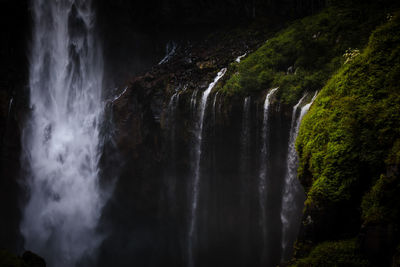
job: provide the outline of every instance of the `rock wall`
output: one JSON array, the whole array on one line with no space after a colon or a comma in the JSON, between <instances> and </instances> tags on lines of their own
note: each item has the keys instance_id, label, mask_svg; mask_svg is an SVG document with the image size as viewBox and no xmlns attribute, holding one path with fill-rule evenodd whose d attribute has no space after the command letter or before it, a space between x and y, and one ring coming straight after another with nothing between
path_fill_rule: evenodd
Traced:
<instances>
[{"instance_id":1,"label":"rock wall","mask_svg":"<svg viewBox=\"0 0 400 267\"><path fill-rule=\"evenodd\" d=\"M29 22L28 1L10 1L4 0L0 2L0 19L2 27L2 39L0 47L0 136L0 209L2 219L0 221L0 248L5 248L15 252L21 249L22 244L18 228L20 217L19 201L20 189L17 182L20 177L20 161L21 137L24 117L27 111L27 91L26 87L28 74L27 46L29 38Z\"/></svg>"}]
</instances>

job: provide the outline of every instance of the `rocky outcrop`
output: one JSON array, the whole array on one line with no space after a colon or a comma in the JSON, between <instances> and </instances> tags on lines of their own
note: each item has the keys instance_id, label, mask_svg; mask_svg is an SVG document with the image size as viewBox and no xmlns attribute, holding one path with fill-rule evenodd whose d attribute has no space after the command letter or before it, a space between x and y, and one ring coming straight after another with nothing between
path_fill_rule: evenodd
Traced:
<instances>
[{"instance_id":1,"label":"rocky outcrop","mask_svg":"<svg viewBox=\"0 0 400 267\"><path fill-rule=\"evenodd\" d=\"M105 210L103 225L111 229L110 236L104 242L99 262L105 266L110 265L117 255L126 262L133 262L145 265L149 264L148 252L157 256L152 260L151 265L185 266L187 253L187 231L191 197L190 193L194 131L198 119L192 101L201 101L201 95L221 68L230 66L236 58L255 49L265 41L269 32L256 32L253 28L245 30L230 31L226 33L219 32L200 42L190 45L181 45L168 63L155 66L151 70L132 79L125 88L120 89L121 95L110 104L115 130L114 139L121 161L121 174L115 186L114 196ZM246 173L250 190L246 193L240 192L244 182L241 178L240 163L241 147L239 143L242 126L243 96L225 96L222 92L216 93L221 88L217 86L210 96L209 103L205 113L203 158L202 165L207 166L202 169L206 178L203 182L204 190L199 200L200 212L209 214L201 217L199 224L210 225L208 234L200 235L198 253L204 253L204 257L199 258L199 265L210 266L217 264L234 264L240 260L251 260L254 264L258 265L261 258L257 256L261 247L257 214L258 200L254 193L257 189L256 171L257 161L252 161L254 173ZM275 133L280 143L276 143L274 149L277 155L273 161L277 172L283 172L279 159L284 161L290 122L291 108L275 102L272 115L273 127L281 129L286 134ZM266 92L253 93L250 124L253 139L259 138L259 128L262 124L262 108ZM131 255L126 255L119 251L114 251L113 247L122 245L130 247ZM246 194L245 200L252 204L252 211L247 210L248 205L239 198L237 194ZM231 217L238 213L238 209L250 216L240 219ZM251 144L251 154L258 158L258 146ZM178 106L172 118L171 107L174 103ZM129 237L136 238L137 248L131 248L133 242ZM244 249L242 243L253 242L252 246ZM233 240L242 232L245 240ZM180 99L176 102L172 103L174 93ZM252 225L250 231L242 225ZM273 197L279 198L279 189ZM214 250L209 247L210 243L216 246ZM279 234L274 240L279 241Z\"/></svg>"}]
</instances>

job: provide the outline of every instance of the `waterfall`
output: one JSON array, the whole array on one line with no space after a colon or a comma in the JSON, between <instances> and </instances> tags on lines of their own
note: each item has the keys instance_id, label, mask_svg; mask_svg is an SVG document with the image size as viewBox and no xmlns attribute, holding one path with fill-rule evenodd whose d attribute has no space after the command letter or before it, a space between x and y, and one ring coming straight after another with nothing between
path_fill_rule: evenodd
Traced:
<instances>
[{"instance_id":1,"label":"waterfall","mask_svg":"<svg viewBox=\"0 0 400 267\"><path fill-rule=\"evenodd\" d=\"M305 114L307 113L312 104L315 100L318 94L318 90L317 93L316 91L313 97L309 103L302 107L299 119L299 123L297 125L296 132L296 136L298 132L300 127L300 123Z\"/></svg>"},{"instance_id":2,"label":"waterfall","mask_svg":"<svg viewBox=\"0 0 400 267\"><path fill-rule=\"evenodd\" d=\"M188 237L189 239L188 249L189 259L188 259L190 267L194 266L193 252L194 246L194 234L196 226L197 218L197 209L199 193L200 177L200 167L202 143L202 139L204 118L205 111L208 97L212 90L219 80L223 77L226 72L226 68L223 68L217 75L214 80L203 93L201 100L200 105L198 116L197 126L195 130L194 162L194 177L192 185L192 192L191 209L189 229ZM194 109L196 105L196 98L197 92L192 94L191 104L193 104Z\"/></svg>"},{"instance_id":3,"label":"waterfall","mask_svg":"<svg viewBox=\"0 0 400 267\"><path fill-rule=\"evenodd\" d=\"M262 230L263 248L262 258L265 257L264 253L266 249L265 247L267 236L267 227L266 208L265 204L267 199L267 177L268 163L267 165L268 157L268 140L269 130L268 119L269 115L270 99L273 94L279 89L274 87L267 95L265 99L264 106L263 118L262 139L262 146L260 158L259 184L258 186L259 192L259 201L261 216L261 220L260 222Z\"/></svg>"},{"instance_id":4,"label":"waterfall","mask_svg":"<svg viewBox=\"0 0 400 267\"><path fill-rule=\"evenodd\" d=\"M168 104L168 125L170 133L170 139L171 143L175 143L175 131L176 131L175 127L176 125L175 124L176 112L179 101L179 93L177 90L172 96Z\"/></svg>"},{"instance_id":5,"label":"waterfall","mask_svg":"<svg viewBox=\"0 0 400 267\"><path fill-rule=\"evenodd\" d=\"M244 53L243 55L238 56L235 60L235 62L240 63L243 57L244 58L247 54L248 53Z\"/></svg>"},{"instance_id":6,"label":"waterfall","mask_svg":"<svg viewBox=\"0 0 400 267\"><path fill-rule=\"evenodd\" d=\"M169 173L167 182L168 194L168 198L170 202L169 209L175 212L176 204L175 192L176 188L176 175L177 177L176 168L176 160L177 154L176 141L176 123L177 109L179 102L179 91L176 91L172 96L169 102L168 107L168 116L167 120L168 130L168 136L170 147L169 145L170 151L169 150L170 163L168 167Z\"/></svg>"},{"instance_id":7,"label":"waterfall","mask_svg":"<svg viewBox=\"0 0 400 267\"><path fill-rule=\"evenodd\" d=\"M251 168L251 105L251 96L246 96L243 102L243 108L240 137L240 157L239 168L241 181L240 185L242 189L240 197L240 212L243 217L243 225L241 230L242 232L240 239L240 246L242 254L241 261L239 266L249 266L248 257L251 253L252 248L249 244L251 241L250 235L251 231L250 226L252 218L251 217L251 211L252 203L249 196L253 194L252 180L253 174Z\"/></svg>"},{"instance_id":8,"label":"waterfall","mask_svg":"<svg viewBox=\"0 0 400 267\"><path fill-rule=\"evenodd\" d=\"M169 61L175 53L176 52L177 44L173 41L168 41L166 45L166 53L165 57L157 64L159 65L163 64Z\"/></svg>"},{"instance_id":9,"label":"waterfall","mask_svg":"<svg viewBox=\"0 0 400 267\"><path fill-rule=\"evenodd\" d=\"M125 94L128 88L129 87L125 87L123 91L119 94L113 98L112 102L114 102L120 98L121 96Z\"/></svg>"},{"instance_id":10,"label":"waterfall","mask_svg":"<svg viewBox=\"0 0 400 267\"><path fill-rule=\"evenodd\" d=\"M71 267L92 260L103 237L95 231L106 198L99 189L99 159L102 142L98 132L102 122L103 104L101 97L103 70L102 56L94 35L94 17L90 0L62 0L56 1L34 0L32 8L33 12L33 38L29 81L30 93L31 117L26 126L23 136L24 157L28 175L26 181L29 197L23 211L23 216L20 228L25 241L25 248L34 251L45 258L49 266Z\"/></svg>"},{"instance_id":11,"label":"waterfall","mask_svg":"<svg viewBox=\"0 0 400 267\"><path fill-rule=\"evenodd\" d=\"M295 147L295 143L302 119L309 109L316 97L318 92L316 92L311 101L302 107L299 116L296 121L297 112L298 108L301 104L306 96L305 94L293 108L292 114L290 134L289 138L287 159L286 164L286 172L284 182L282 201L281 219L282 225L282 261L289 260L292 252L292 247L298 232L298 226L300 223L302 212L303 203L305 199L304 192L297 178L298 157Z\"/></svg>"},{"instance_id":12,"label":"waterfall","mask_svg":"<svg viewBox=\"0 0 400 267\"><path fill-rule=\"evenodd\" d=\"M198 91L197 89L193 91L190 102L190 109L192 113L191 115L196 119L197 118L195 118L197 114L196 112L196 108L197 100Z\"/></svg>"},{"instance_id":13,"label":"waterfall","mask_svg":"<svg viewBox=\"0 0 400 267\"><path fill-rule=\"evenodd\" d=\"M217 117L216 106L218 98L219 92L216 92L216 93L214 97L212 108L212 113L213 125L216 125ZM215 132L215 127L214 130Z\"/></svg>"},{"instance_id":14,"label":"waterfall","mask_svg":"<svg viewBox=\"0 0 400 267\"><path fill-rule=\"evenodd\" d=\"M11 98L9 102L8 110L7 117L7 122L9 117L10 117L12 105L13 105L13 98Z\"/></svg>"},{"instance_id":15,"label":"waterfall","mask_svg":"<svg viewBox=\"0 0 400 267\"><path fill-rule=\"evenodd\" d=\"M249 149L250 137L250 122L251 124L250 115L250 109L251 97L249 96L244 99L243 110L242 124L241 137L241 149L240 168L243 173L249 172L248 171L248 162L250 155Z\"/></svg>"}]
</instances>

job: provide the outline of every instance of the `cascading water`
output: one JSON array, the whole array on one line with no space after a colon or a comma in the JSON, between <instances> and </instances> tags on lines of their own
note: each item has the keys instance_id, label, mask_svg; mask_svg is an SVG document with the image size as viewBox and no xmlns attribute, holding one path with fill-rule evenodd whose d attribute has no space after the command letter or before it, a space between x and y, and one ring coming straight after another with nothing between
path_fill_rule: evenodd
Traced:
<instances>
[{"instance_id":1,"label":"cascading water","mask_svg":"<svg viewBox=\"0 0 400 267\"><path fill-rule=\"evenodd\" d=\"M298 108L303 101L306 96L305 94L293 108L292 115L290 133L289 138L287 160L287 168L285 176L284 185L284 189L282 199L282 208L281 212L282 230L282 239L281 243L282 249L282 260L286 260L288 254L288 246L290 242L288 234L289 228L289 216L292 215L294 207L288 206L297 204L292 202L294 199L295 190L297 193L299 190L296 183L294 184L296 176L297 160L297 154L295 148L295 142L297 135L296 131L298 122L296 118Z\"/></svg>"},{"instance_id":2,"label":"cascading water","mask_svg":"<svg viewBox=\"0 0 400 267\"><path fill-rule=\"evenodd\" d=\"M166 45L166 53L165 57L157 64L159 65L163 64L167 62L172 58L176 51L177 45L174 41L168 41Z\"/></svg>"},{"instance_id":3,"label":"cascading water","mask_svg":"<svg viewBox=\"0 0 400 267\"><path fill-rule=\"evenodd\" d=\"M216 106L218 98L219 92L216 92L215 96L214 97L212 108L212 113L213 123L215 126L216 122L216 118L217 120L216 116L217 112L216 114Z\"/></svg>"},{"instance_id":4,"label":"cascading water","mask_svg":"<svg viewBox=\"0 0 400 267\"><path fill-rule=\"evenodd\" d=\"M248 196L252 195L251 177L252 179L251 166L251 101L251 97L247 96L244 100L243 107L243 112L241 125L240 142L240 162L239 168L241 180L241 188L242 188L240 200L240 210L242 214L244 223L243 224L241 238L241 250L244 256L241 258L241 262L240 266L248 266L247 255L249 255L252 248L249 244L251 240L249 235L251 231L250 227L251 215L251 203Z\"/></svg>"},{"instance_id":5,"label":"cascading water","mask_svg":"<svg viewBox=\"0 0 400 267\"><path fill-rule=\"evenodd\" d=\"M112 101L113 102L114 102L120 98L121 96L125 94L128 88L129 87L125 87L123 91L119 94L114 97Z\"/></svg>"},{"instance_id":6,"label":"cascading water","mask_svg":"<svg viewBox=\"0 0 400 267\"><path fill-rule=\"evenodd\" d=\"M195 132L194 163L194 176L192 186L192 192L191 209L189 229L188 238L189 238L188 251L189 256L188 259L189 265L190 267L194 266L193 252L194 246L195 233L197 218L197 210L199 194L200 176L200 165L202 149L202 140L204 117L205 111L207 103L208 97L212 90L219 80L223 77L226 72L226 68L223 68L217 75L214 80L214 81L209 84L208 88L204 91L201 99L196 130ZM195 108L196 106L196 97L197 93L193 93L191 101L192 107Z\"/></svg>"},{"instance_id":7,"label":"cascading water","mask_svg":"<svg viewBox=\"0 0 400 267\"><path fill-rule=\"evenodd\" d=\"M267 177L268 163L267 165L268 157L268 134L269 130L268 119L269 115L270 99L273 94L279 89L274 87L267 95L265 99L263 113L262 143L261 155L260 160L259 183L258 187L259 191L259 201L261 217L261 221L260 222L262 230L263 249L262 258L265 258L265 252L266 248L265 247L267 236L267 224L266 209L267 191L266 193L267 187Z\"/></svg>"},{"instance_id":8,"label":"cascading water","mask_svg":"<svg viewBox=\"0 0 400 267\"><path fill-rule=\"evenodd\" d=\"M300 106L306 96L305 94L293 108L290 133L286 166L287 166L284 183L282 202L281 218L282 226L282 261L289 260L292 252L292 246L295 240L300 222L302 213L302 204L305 199L304 191L297 178L298 156L295 147L295 143L302 119L309 109L316 97L318 92L316 92L311 101L302 107L298 118L296 119L298 107Z\"/></svg>"},{"instance_id":9,"label":"cascading water","mask_svg":"<svg viewBox=\"0 0 400 267\"><path fill-rule=\"evenodd\" d=\"M169 148L170 148L169 155L171 164L168 168L169 172L167 184L168 192L168 198L170 201L169 205L171 210L174 210L176 207L175 199L176 181L176 160L177 154L176 141L176 117L177 109L179 102L179 91L176 91L172 96L169 102L168 107L168 118L167 122L168 126L168 130Z\"/></svg>"},{"instance_id":10,"label":"cascading water","mask_svg":"<svg viewBox=\"0 0 400 267\"><path fill-rule=\"evenodd\" d=\"M243 58L248 54L246 53L242 54L244 55L238 56L235 60L235 62L240 63L242 59Z\"/></svg>"},{"instance_id":11,"label":"cascading water","mask_svg":"<svg viewBox=\"0 0 400 267\"><path fill-rule=\"evenodd\" d=\"M190 104L190 109L192 113L192 117L196 117L197 113L196 112L196 108L197 100L198 90L194 90L191 97Z\"/></svg>"},{"instance_id":12,"label":"cascading water","mask_svg":"<svg viewBox=\"0 0 400 267\"><path fill-rule=\"evenodd\" d=\"M9 102L8 110L7 117L7 121L9 117L10 117L12 105L13 105L13 98L11 98Z\"/></svg>"},{"instance_id":13,"label":"cascading water","mask_svg":"<svg viewBox=\"0 0 400 267\"><path fill-rule=\"evenodd\" d=\"M25 242L25 248L34 251L45 258L49 266L61 266L69 267L78 265L93 259L97 248L102 240L102 236L97 233L96 229L106 197L99 188L99 159L102 142L99 133L103 110L103 103L101 97L103 70L102 56L94 35L94 17L90 0L61 0L57 1L33 0L33 42L30 71L30 102L32 109L31 117L24 132L23 140L28 176L26 181L29 194L29 199L23 211L23 218L20 226Z\"/></svg>"},{"instance_id":14,"label":"cascading water","mask_svg":"<svg viewBox=\"0 0 400 267\"><path fill-rule=\"evenodd\" d=\"M250 141L250 109L251 97L249 96L244 99L243 108L242 126L241 135L241 151L240 166L241 172L245 173L248 172L248 162L250 155L249 149Z\"/></svg>"}]
</instances>

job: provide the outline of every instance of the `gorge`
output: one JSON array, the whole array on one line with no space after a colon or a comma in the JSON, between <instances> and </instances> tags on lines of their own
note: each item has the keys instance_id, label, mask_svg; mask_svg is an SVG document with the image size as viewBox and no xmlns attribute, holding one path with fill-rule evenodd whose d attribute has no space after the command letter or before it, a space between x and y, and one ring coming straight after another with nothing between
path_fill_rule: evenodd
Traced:
<instances>
[{"instance_id":1,"label":"gorge","mask_svg":"<svg viewBox=\"0 0 400 267\"><path fill-rule=\"evenodd\" d=\"M4 0L4 22L14 23L16 30L8 30L1 48L0 113L1 146L0 213L0 266L189 266L400 266L399 206L400 92L400 7L398 1L329 1L307 0L267 1L147 1L62 0L49 2L41 0L15 2Z\"/></svg>"}]
</instances>

